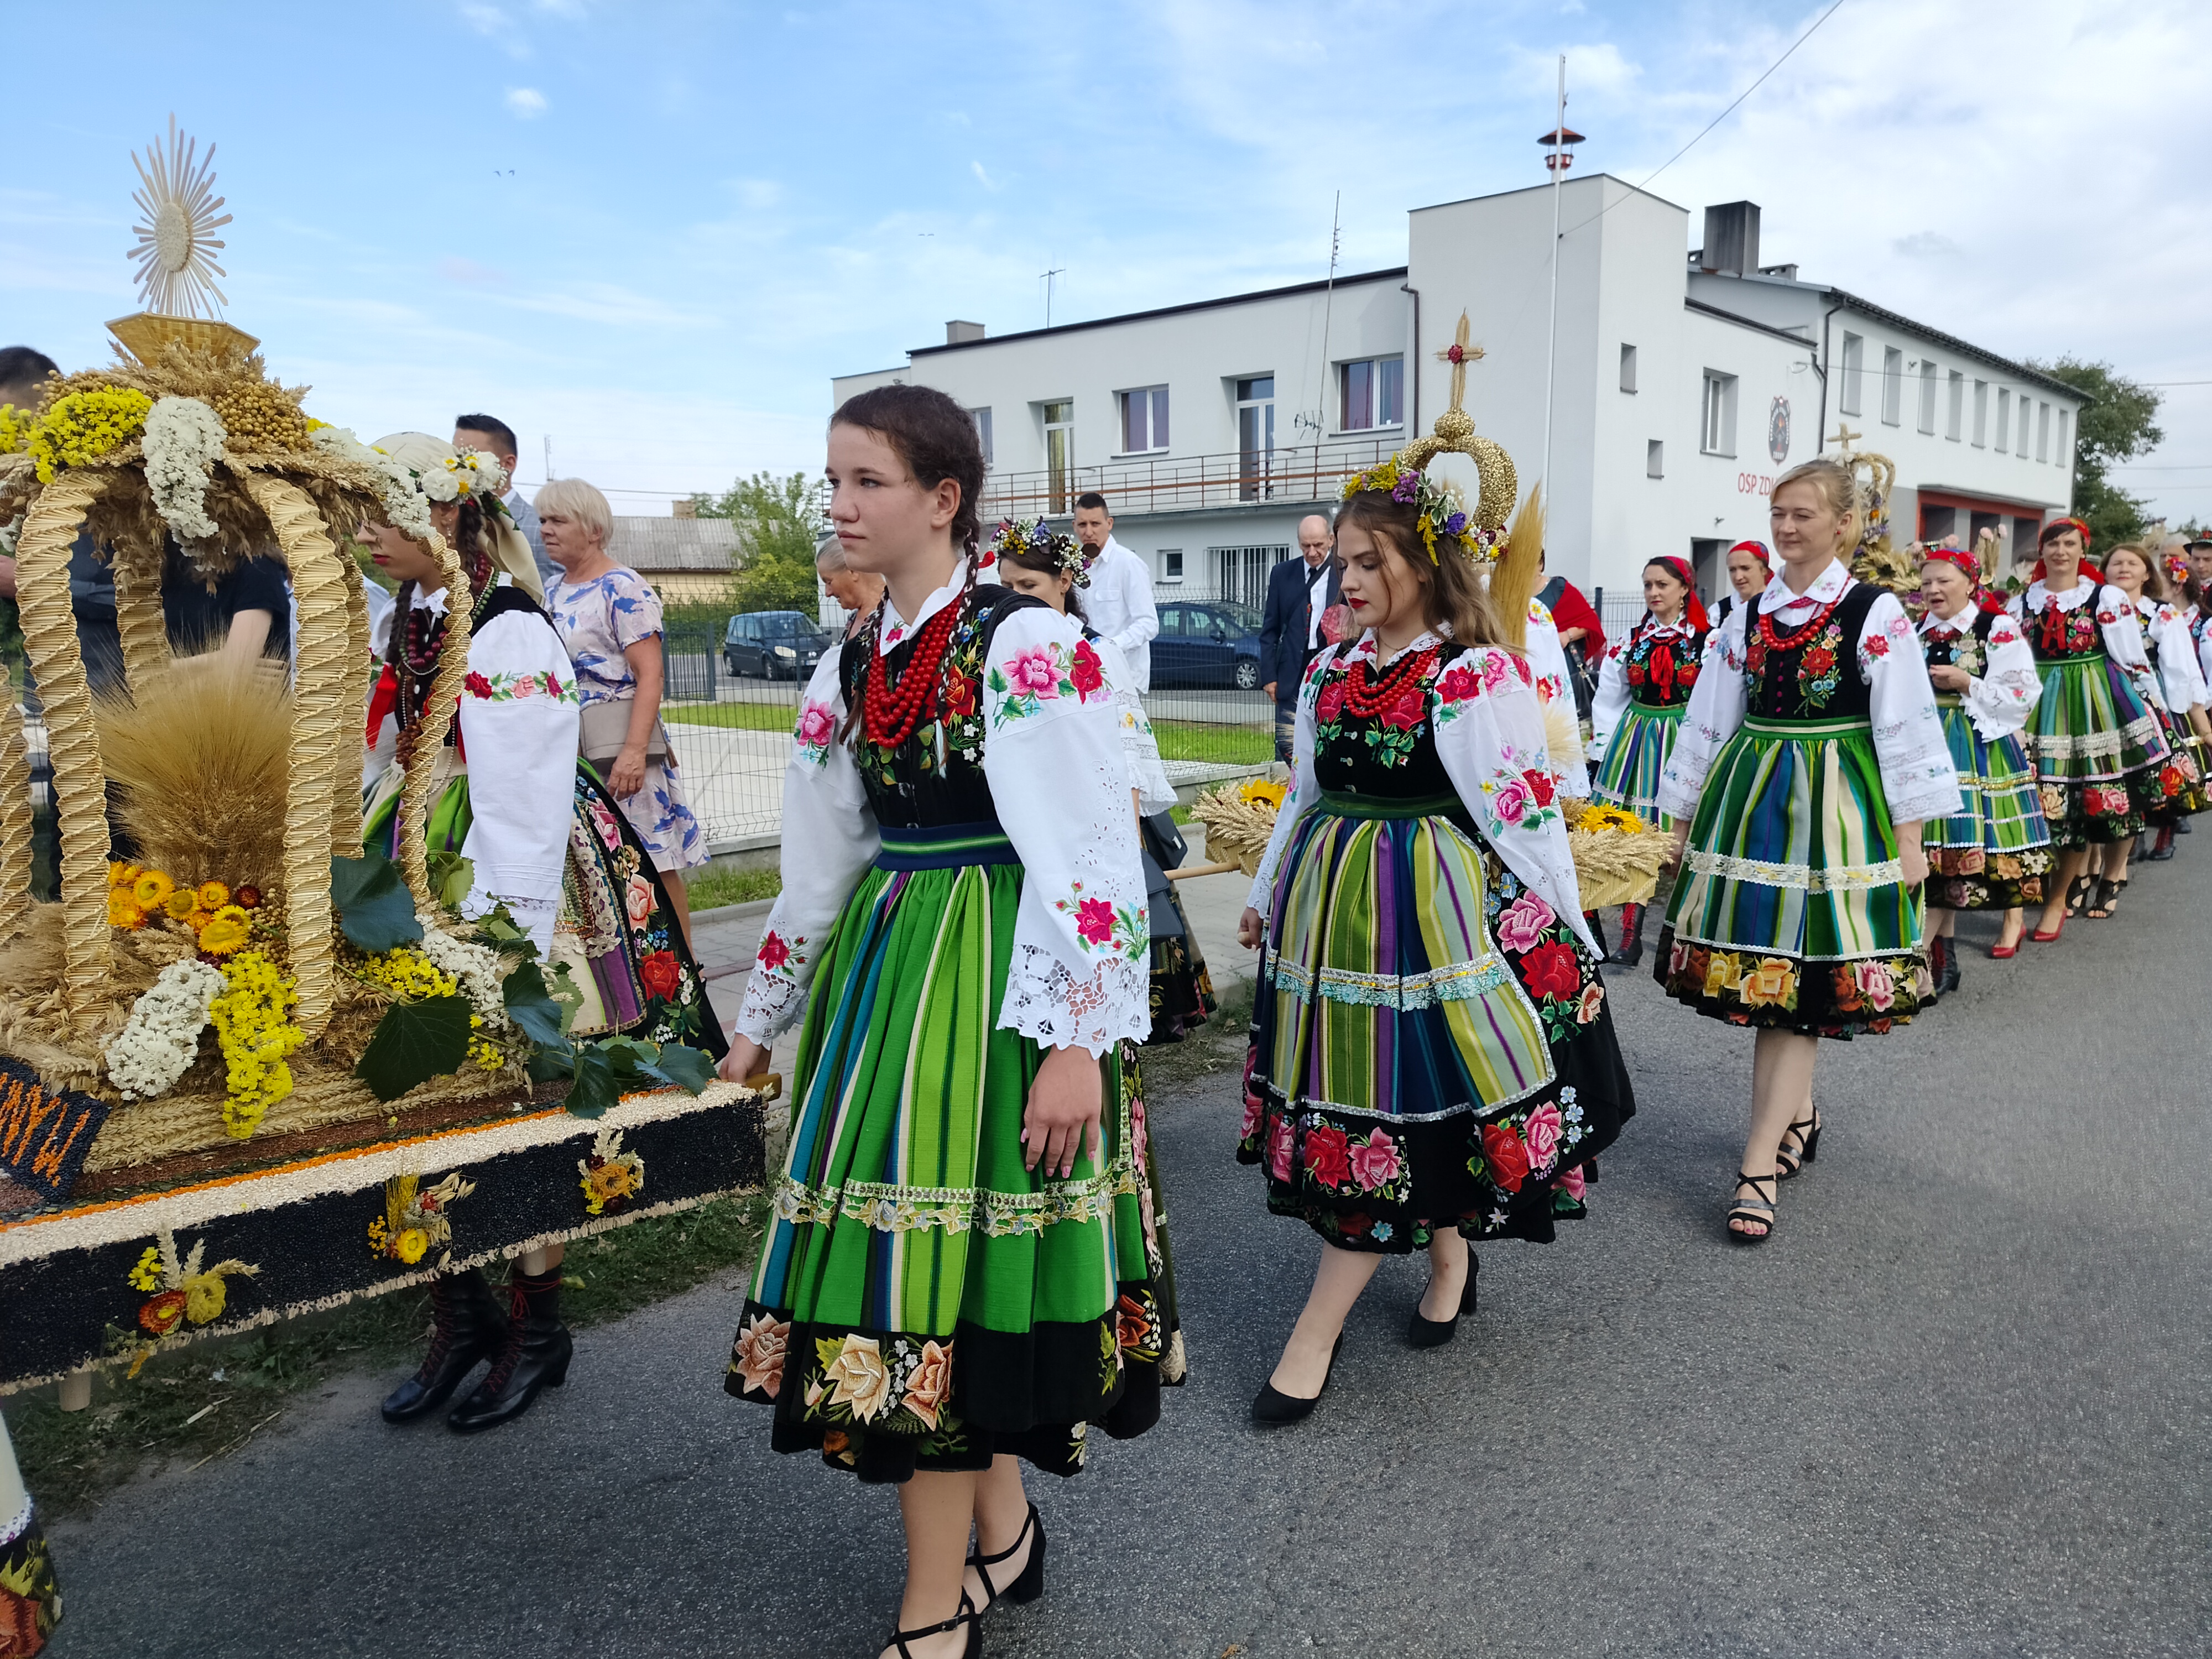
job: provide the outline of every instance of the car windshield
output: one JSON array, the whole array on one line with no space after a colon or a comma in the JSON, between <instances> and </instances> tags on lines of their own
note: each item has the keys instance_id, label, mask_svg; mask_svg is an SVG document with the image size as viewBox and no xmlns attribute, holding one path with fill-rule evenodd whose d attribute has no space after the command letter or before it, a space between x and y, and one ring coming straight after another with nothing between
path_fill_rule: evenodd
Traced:
<instances>
[{"instance_id":1,"label":"car windshield","mask_svg":"<svg viewBox=\"0 0 2212 1659\"><path fill-rule=\"evenodd\" d=\"M788 643L817 643L826 636L821 629L806 618L795 613L768 613L758 617L762 637L773 641Z\"/></svg>"},{"instance_id":2,"label":"car windshield","mask_svg":"<svg viewBox=\"0 0 2212 1659\"><path fill-rule=\"evenodd\" d=\"M1248 634L1259 632L1261 619L1256 611L1237 604L1216 601L1193 616L1194 631L1210 633L1217 624L1225 625L1231 632Z\"/></svg>"}]
</instances>

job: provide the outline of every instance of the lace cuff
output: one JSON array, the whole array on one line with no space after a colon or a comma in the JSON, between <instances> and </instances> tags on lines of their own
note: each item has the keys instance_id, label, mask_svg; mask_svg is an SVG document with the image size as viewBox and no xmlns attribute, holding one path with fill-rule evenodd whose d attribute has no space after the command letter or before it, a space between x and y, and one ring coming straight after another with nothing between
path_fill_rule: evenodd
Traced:
<instances>
[{"instance_id":1,"label":"lace cuff","mask_svg":"<svg viewBox=\"0 0 2212 1659\"><path fill-rule=\"evenodd\" d=\"M757 962L749 979L738 1016L732 1028L733 1033L748 1038L765 1048L794 1021L805 1006L805 989L788 976L768 969Z\"/></svg>"},{"instance_id":2,"label":"lace cuff","mask_svg":"<svg viewBox=\"0 0 2212 1659\"><path fill-rule=\"evenodd\" d=\"M1010 969L998 1026L1025 1036L1043 1048L1080 1047L1098 1056L1122 1038L1141 1043L1151 1033L1149 962L1116 956L1093 962L1088 980L1078 980L1060 957L1036 945L1018 944Z\"/></svg>"}]
</instances>

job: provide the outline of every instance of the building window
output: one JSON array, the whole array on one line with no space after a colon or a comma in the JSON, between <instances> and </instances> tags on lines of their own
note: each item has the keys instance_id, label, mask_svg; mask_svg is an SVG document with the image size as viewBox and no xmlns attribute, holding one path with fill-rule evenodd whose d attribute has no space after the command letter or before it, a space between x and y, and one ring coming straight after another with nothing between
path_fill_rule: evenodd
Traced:
<instances>
[{"instance_id":1,"label":"building window","mask_svg":"<svg viewBox=\"0 0 2212 1659\"><path fill-rule=\"evenodd\" d=\"M1986 447L1989 406L1989 383L1978 379L1974 383L1972 445L1977 447Z\"/></svg>"},{"instance_id":2,"label":"building window","mask_svg":"<svg viewBox=\"0 0 2212 1659\"><path fill-rule=\"evenodd\" d=\"M1340 366L1340 384L1342 430L1353 431L1402 425L1403 360L1401 356L1346 362Z\"/></svg>"},{"instance_id":3,"label":"building window","mask_svg":"<svg viewBox=\"0 0 2212 1659\"><path fill-rule=\"evenodd\" d=\"M1892 347L1884 349L1883 358L1881 417L1883 423L1893 426L1901 425L1901 404L1903 387L1903 356L1900 349Z\"/></svg>"},{"instance_id":4,"label":"building window","mask_svg":"<svg viewBox=\"0 0 2212 1659\"><path fill-rule=\"evenodd\" d=\"M1165 386L1120 392L1121 453L1133 453L1164 450L1169 447L1169 391Z\"/></svg>"},{"instance_id":5,"label":"building window","mask_svg":"<svg viewBox=\"0 0 2212 1659\"><path fill-rule=\"evenodd\" d=\"M1923 359L1920 367L1920 382L1918 391L1918 430L1923 434L1933 435L1936 431L1937 391L1937 367L1932 361Z\"/></svg>"},{"instance_id":6,"label":"building window","mask_svg":"<svg viewBox=\"0 0 2212 1659\"><path fill-rule=\"evenodd\" d=\"M1663 478L1663 441L1653 440L1647 442L1647 477L1656 479Z\"/></svg>"},{"instance_id":7,"label":"building window","mask_svg":"<svg viewBox=\"0 0 2212 1659\"><path fill-rule=\"evenodd\" d=\"M1961 371L1950 371L1948 379L1948 404L1945 435L1948 441L1961 441L1963 432L1965 378Z\"/></svg>"},{"instance_id":8,"label":"building window","mask_svg":"<svg viewBox=\"0 0 2212 1659\"><path fill-rule=\"evenodd\" d=\"M2051 407L2048 401L2039 403L2036 436L2036 459L2039 464L2050 460L2050 445Z\"/></svg>"},{"instance_id":9,"label":"building window","mask_svg":"<svg viewBox=\"0 0 2212 1659\"><path fill-rule=\"evenodd\" d=\"M1623 343L1620 348L1620 389L1622 392L1632 394L1637 392L1638 349L1634 344Z\"/></svg>"},{"instance_id":10,"label":"building window","mask_svg":"<svg viewBox=\"0 0 2212 1659\"><path fill-rule=\"evenodd\" d=\"M1159 550L1160 580L1165 583L1181 583L1184 578L1184 555L1181 549L1163 549Z\"/></svg>"},{"instance_id":11,"label":"building window","mask_svg":"<svg viewBox=\"0 0 2212 1659\"><path fill-rule=\"evenodd\" d=\"M2024 392L2016 401L2019 416L2014 453L2025 461L2029 457L2032 403Z\"/></svg>"},{"instance_id":12,"label":"building window","mask_svg":"<svg viewBox=\"0 0 2212 1659\"><path fill-rule=\"evenodd\" d=\"M2008 447L2010 424L2011 392L2008 389L2000 389L1997 394L1996 431L1994 448L1996 453L2006 453Z\"/></svg>"},{"instance_id":13,"label":"building window","mask_svg":"<svg viewBox=\"0 0 2212 1659\"><path fill-rule=\"evenodd\" d=\"M1235 381L1239 451L1239 500L1253 501L1272 497L1272 461L1274 437L1274 386L1273 375L1240 379Z\"/></svg>"},{"instance_id":14,"label":"building window","mask_svg":"<svg viewBox=\"0 0 2212 1659\"><path fill-rule=\"evenodd\" d=\"M982 456L988 467L994 461L994 443L993 413L989 407L981 407L969 411L975 421Z\"/></svg>"},{"instance_id":15,"label":"building window","mask_svg":"<svg viewBox=\"0 0 2212 1659\"><path fill-rule=\"evenodd\" d=\"M1046 402L1042 409L1048 489L1049 510L1055 514L1068 511L1068 499L1073 467L1073 404L1072 399Z\"/></svg>"},{"instance_id":16,"label":"building window","mask_svg":"<svg viewBox=\"0 0 2212 1659\"><path fill-rule=\"evenodd\" d=\"M2062 466L2071 468L2070 430L2070 411L2062 408L2058 414L2058 434L2054 459Z\"/></svg>"},{"instance_id":17,"label":"building window","mask_svg":"<svg viewBox=\"0 0 2212 1659\"><path fill-rule=\"evenodd\" d=\"M1840 413L1856 416L1863 413L1863 339L1859 336L1846 331L1843 338L1841 357L1842 373L1838 406Z\"/></svg>"},{"instance_id":18,"label":"building window","mask_svg":"<svg viewBox=\"0 0 2212 1659\"><path fill-rule=\"evenodd\" d=\"M1700 448L1704 453L1732 457L1735 453L1735 429L1738 377L1707 369L1703 380Z\"/></svg>"}]
</instances>

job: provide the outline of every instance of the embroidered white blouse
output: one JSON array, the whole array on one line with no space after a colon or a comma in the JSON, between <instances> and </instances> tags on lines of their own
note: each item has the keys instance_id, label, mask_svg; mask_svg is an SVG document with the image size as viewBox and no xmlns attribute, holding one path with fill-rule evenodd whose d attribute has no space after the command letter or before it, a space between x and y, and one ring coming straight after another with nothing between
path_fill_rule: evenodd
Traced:
<instances>
[{"instance_id":1,"label":"embroidered white blouse","mask_svg":"<svg viewBox=\"0 0 2212 1659\"><path fill-rule=\"evenodd\" d=\"M552 623L538 613L507 611L492 618L470 635L465 687L459 702L459 769L468 777L471 826L461 850L473 867L474 883L461 910L465 917L482 917L502 902L544 954L551 951L572 816L580 715L573 670ZM386 716L370 749L371 765L388 789L397 740L396 720ZM416 591L411 606L437 616L446 612L446 593L426 596Z\"/></svg>"},{"instance_id":2,"label":"embroidered white blouse","mask_svg":"<svg viewBox=\"0 0 2212 1659\"><path fill-rule=\"evenodd\" d=\"M1869 687L1872 736L1892 823L1920 821L1954 815L1961 804L1959 782L1913 626L1895 595L1884 592L1873 600L1856 647L1857 664ZM1753 605L1739 605L1709 636L1705 661L1662 778L1658 800L1661 811L1680 821L1693 818L1704 783L1722 747L1743 724L1748 702L1745 674L1748 628L1754 615L1778 615L1781 626L1794 629L1854 583L1844 562L1833 560L1802 596L1792 592L1778 573Z\"/></svg>"},{"instance_id":3,"label":"embroidered white blouse","mask_svg":"<svg viewBox=\"0 0 2212 1659\"><path fill-rule=\"evenodd\" d=\"M2040 695L2042 682L2035 659L2016 621L2008 615L1998 615L1991 623L1983 674L1971 678L1967 689L1958 695L1973 727L1986 743L2021 731ZM1922 622L1919 631L1923 638L1939 632L1965 633L1971 630L1979 613L1971 602L1950 618L1939 618L1931 611Z\"/></svg>"},{"instance_id":4,"label":"embroidered white blouse","mask_svg":"<svg viewBox=\"0 0 2212 1659\"><path fill-rule=\"evenodd\" d=\"M1558 774L1547 750L1546 723L1529 664L1501 647L1481 647L1462 655L1440 676L1431 695L1429 717L1440 761L1474 823L1513 872L1570 921L1587 950L1599 951L1583 917L1577 879L1559 799ZM1444 643L1439 635L1425 632L1387 659L1382 659L1371 628L1352 643L1327 646L1310 666L1300 692L1294 726L1293 789L1283 804L1247 901L1263 918L1269 914L1276 872L1298 816L1318 806L1322 790L1315 763L1316 736L1315 709L1322 675L1331 661L1366 659L1374 673L1410 652Z\"/></svg>"},{"instance_id":5,"label":"embroidered white blouse","mask_svg":"<svg viewBox=\"0 0 2212 1659\"><path fill-rule=\"evenodd\" d=\"M1000 823L1024 869L1011 969L996 1024L1051 1048L1079 1046L1097 1055L1122 1037L1141 1041L1150 1030L1147 901L1129 796L1130 769L1121 731L1115 658L1100 652L1102 684L1079 691L1066 672L1084 640L1076 622L1042 606L1014 611L997 628L983 678L984 770ZM848 711L835 652L819 662L804 697L783 786L783 890L770 912L734 1030L764 1046L799 1016L824 939L882 843L853 750L836 735ZM908 623L888 600L878 649L886 651L963 594L965 562Z\"/></svg>"},{"instance_id":6,"label":"embroidered white blouse","mask_svg":"<svg viewBox=\"0 0 2212 1659\"><path fill-rule=\"evenodd\" d=\"M1094 643L1105 664L1108 682L1116 688L1115 704L1129 774L1128 784L1138 794L1140 811L1148 814L1170 810L1177 801L1175 787L1165 772L1154 732L1123 653L1113 641L1102 636Z\"/></svg>"},{"instance_id":7,"label":"embroidered white blouse","mask_svg":"<svg viewBox=\"0 0 2212 1659\"><path fill-rule=\"evenodd\" d=\"M1547 605L1531 597L1524 644L1540 702L1546 707L1563 703L1566 718L1559 729L1564 739L1562 751L1551 757L1553 773L1560 788L1571 796L1586 799L1589 793L1586 757L1582 747L1579 722L1571 691L1569 664L1553 618Z\"/></svg>"},{"instance_id":8,"label":"embroidered white blouse","mask_svg":"<svg viewBox=\"0 0 2212 1659\"><path fill-rule=\"evenodd\" d=\"M2008 608L2026 633L2033 631L2042 613L2051 606L2062 612L2069 611L2094 599L2097 605L2096 615L2107 654L2140 681L2149 666L2138 617L2125 595L2117 589L2084 576L2067 592L2053 594L2039 579L2010 601Z\"/></svg>"},{"instance_id":9,"label":"embroidered white blouse","mask_svg":"<svg viewBox=\"0 0 2212 1659\"><path fill-rule=\"evenodd\" d=\"M1647 614L1625 637L1613 642L1605 656L1592 705L1592 750L1601 760L1608 747L1610 738L1632 699L1626 676L1626 655L1640 638L1651 637L1692 641L1697 631L1686 620L1671 623L1662 623Z\"/></svg>"},{"instance_id":10,"label":"embroidered white blouse","mask_svg":"<svg viewBox=\"0 0 2212 1659\"><path fill-rule=\"evenodd\" d=\"M2170 604L2155 600L2144 594L2134 602L2146 640L2157 653L2157 672L2165 708L2185 717L2191 708L2206 704L2209 696L2197 642L2182 612Z\"/></svg>"}]
</instances>

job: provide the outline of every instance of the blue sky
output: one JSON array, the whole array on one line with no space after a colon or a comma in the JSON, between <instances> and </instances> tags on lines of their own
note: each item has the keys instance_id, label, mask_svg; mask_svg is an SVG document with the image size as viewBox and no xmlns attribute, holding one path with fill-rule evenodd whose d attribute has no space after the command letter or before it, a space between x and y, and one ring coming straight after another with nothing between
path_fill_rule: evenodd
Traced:
<instances>
[{"instance_id":1,"label":"blue sky","mask_svg":"<svg viewBox=\"0 0 2212 1659\"><path fill-rule=\"evenodd\" d=\"M1042 270L1060 265L1059 321L1315 277L1326 270L1332 192L1344 191L1346 269L1401 262L1407 209L1541 179L1535 136L1550 125L1553 54L1570 55L1571 125L1591 136L1577 166L1641 181L1762 70L1822 8L1802 3L1265 3L767 6L565 0L416 0L343 8L226 2L216 9L108 5L94 54L67 9L13 9L9 176L0 185L0 331L79 368L106 356L103 321L137 307L130 283L131 158L175 115L218 147L231 320L260 336L280 376L314 385L310 410L370 436L485 407L523 434L526 481L550 434L556 471L599 481L633 511L756 468L816 467L831 374L896 363L957 315L1006 331L1043 320ZM1793 59L1652 188L1687 206L1747 196L1763 204L1765 254L2008 354L2106 356L2142 380L2212 381L2212 191L2202 173L2201 64L2212 59L2212 7L2064 1L1849 0ZM2178 515L2211 510L2212 393L2210 385L2172 389L2166 446L2129 480Z\"/></svg>"}]
</instances>

